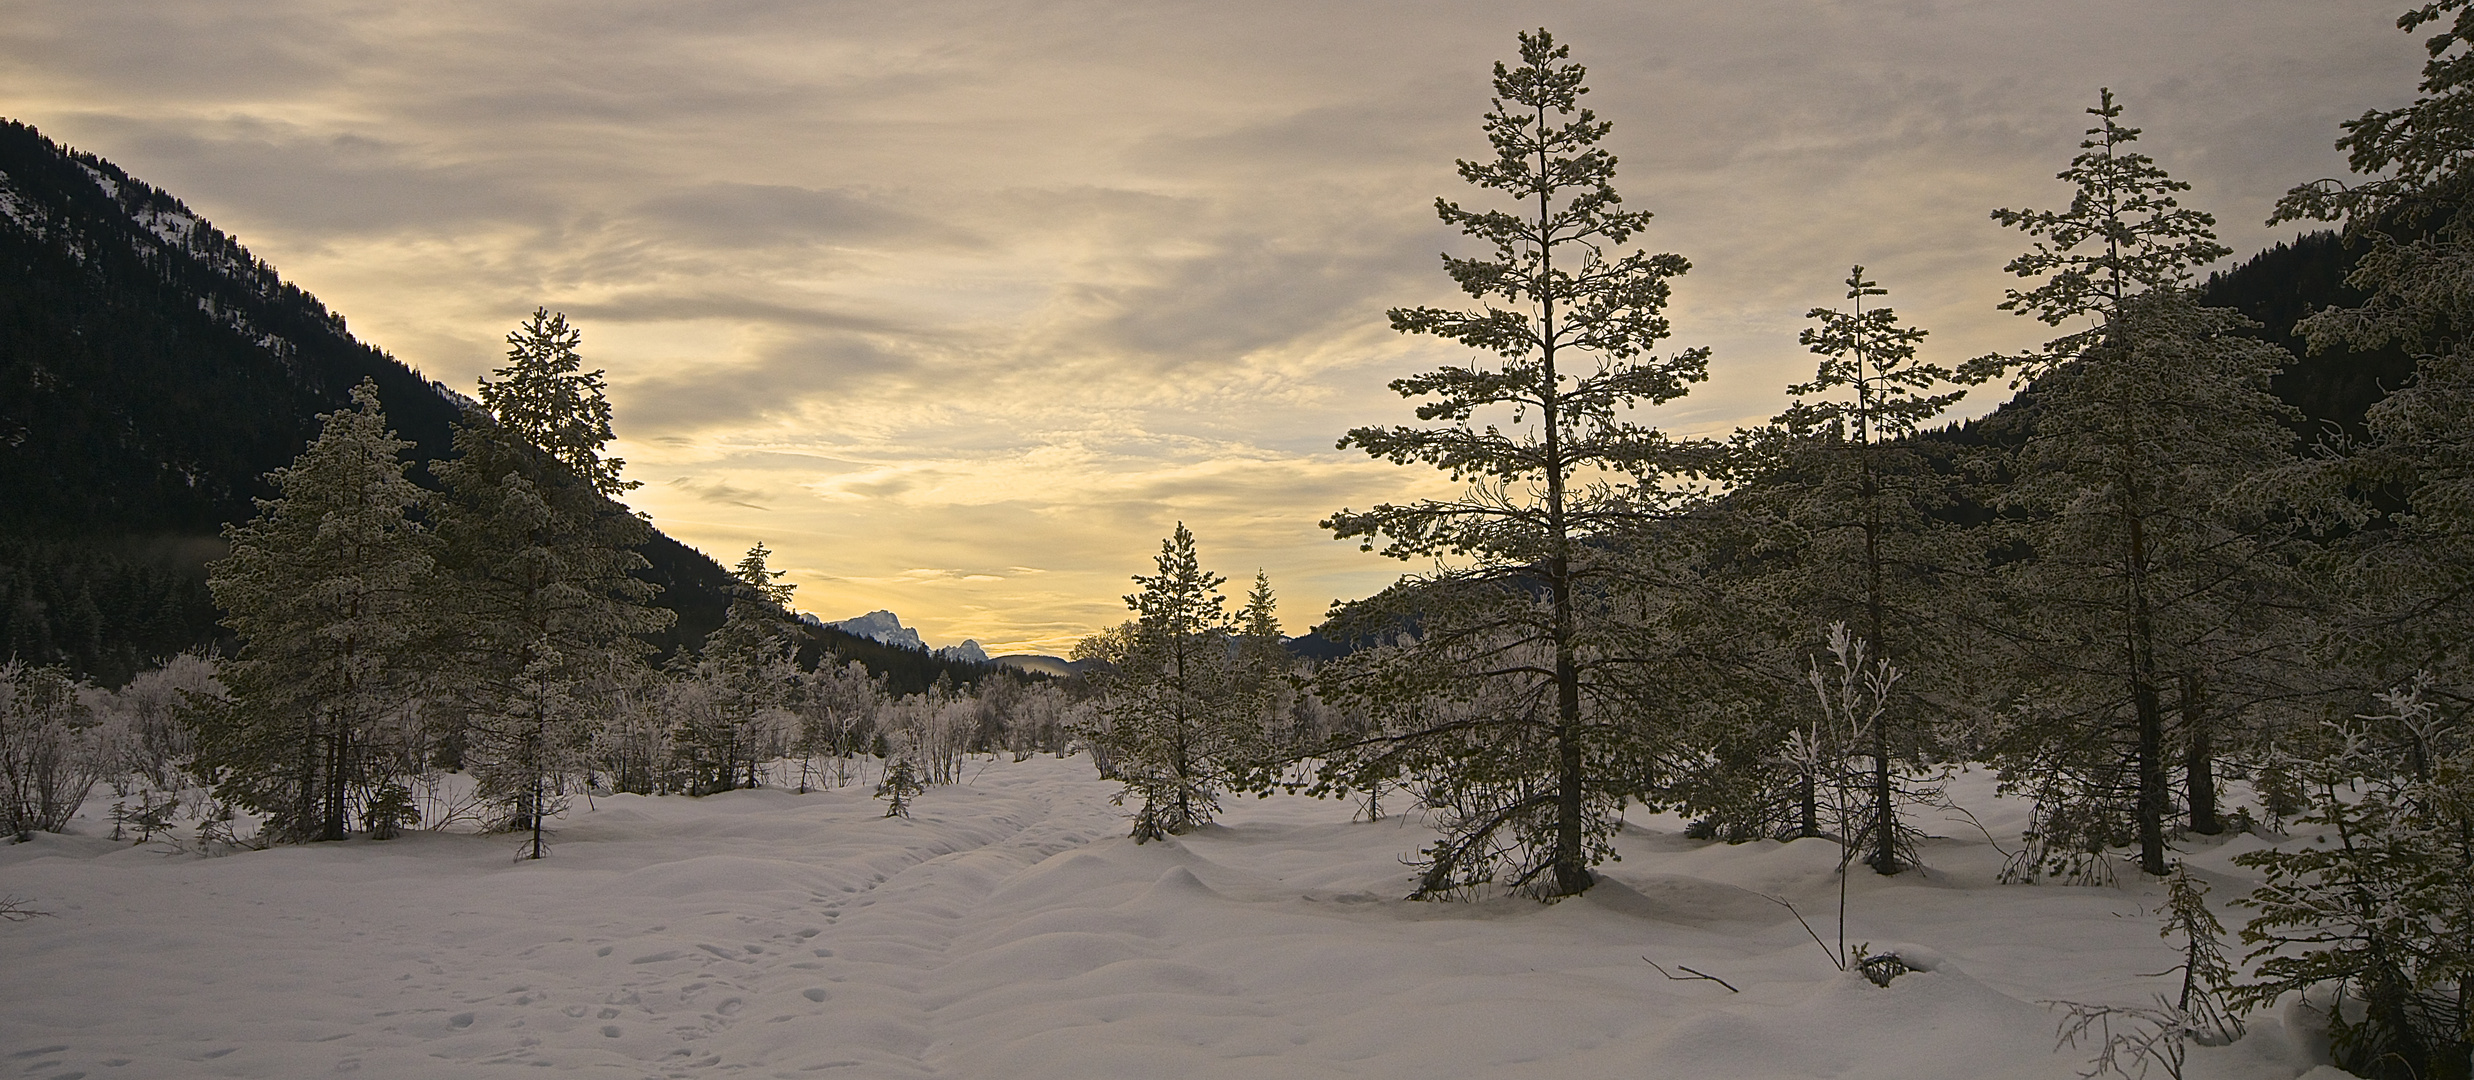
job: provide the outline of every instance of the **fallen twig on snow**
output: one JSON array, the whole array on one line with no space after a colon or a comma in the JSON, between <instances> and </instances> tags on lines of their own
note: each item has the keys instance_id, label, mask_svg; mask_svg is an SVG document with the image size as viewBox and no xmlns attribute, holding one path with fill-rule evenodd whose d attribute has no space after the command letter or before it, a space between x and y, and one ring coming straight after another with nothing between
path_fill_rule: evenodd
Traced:
<instances>
[{"instance_id":1,"label":"fallen twig on snow","mask_svg":"<svg viewBox=\"0 0 2474 1080\"><path fill-rule=\"evenodd\" d=\"M1731 992L1740 993L1740 990L1721 978L1701 972L1684 965L1678 965L1678 969L1689 974L1681 977L1669 972L1655 961L1643 956L1644 961L1649 963L1671 981L1712 981L1726 988Z\"/></svg>"}]
</instances>

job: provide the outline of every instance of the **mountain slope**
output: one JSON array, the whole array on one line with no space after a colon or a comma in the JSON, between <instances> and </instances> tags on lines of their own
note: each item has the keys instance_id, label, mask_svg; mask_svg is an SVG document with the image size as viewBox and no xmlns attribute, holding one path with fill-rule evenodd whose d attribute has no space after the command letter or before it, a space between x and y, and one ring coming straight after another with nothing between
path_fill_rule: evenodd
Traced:
<instances>
[{"instance_id":1,"label":"mountain slope","mask_svg":"<svg viewBox=\"0 0 2474 1080\"><path fill-rule=\"evenodd\" d=\"M252 499L273 494L262 477L294 457L317 430L316 414L346 406L349 389L366 377L376 380L391 422L422 463L447 455L461 398L349 333L344 321L176 199L97 157L58 146L23 123L0 122L0 656L59 663L113 681L162 655L217 640L223 633L204 587L204 564L221 553L220 527L254 514ZM722 621L731 579L710 557L659 534L643 551L678 623L655 643L666 650L694 641Z\"/></svg>"}]
</instances>

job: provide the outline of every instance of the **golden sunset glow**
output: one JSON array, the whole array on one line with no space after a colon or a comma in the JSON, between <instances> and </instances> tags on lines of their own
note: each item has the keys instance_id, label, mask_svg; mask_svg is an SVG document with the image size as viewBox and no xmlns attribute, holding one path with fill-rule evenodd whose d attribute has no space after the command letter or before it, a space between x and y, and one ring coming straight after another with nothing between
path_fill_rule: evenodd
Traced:
<instances>
[{"instance_id":1,"label":"golden sunset glow","mask_svg":"<svg viewBox=\"0 0 2474 1080\"><path fill-rule=\"evenodd\" d=\"M502 335L539 304L582 326L587 364L607 368L636 508L725 563L761 539L799 588L794 606L832 620L890 607L938 646L976 637L992 652L1052 652L1125 616L1119 597L1178 520L1194 528L1206 565L1241 582L1267 569L1291 634L1404 570L1316 527L1331 510L1450 490L1439 477L1333 449L1346 427L1409 418L1385 382L1452 355L1386 328L1386 307L1453 300L1435 253L1466 246L1436 222L1432 199L1474 200L1452 163L1482 154L1489 64L1512 54L1514 31L1548 25L1586 66L1628 203L1659 215L1643 244L1692 259L1672 308L1676 346L1712 346L1711 381L1649 419L1681 433L1719 434L1770 415L1811 367L1795 333L1861 261L1942 363L2050 337L2048 328L1996 311L2020 237L1986 220L1994 206L2052 206L2100 85L2113 87L2154 154L2243 255L2295 232L2260 224L2286 187L2344 170L2330 142L2343 118L2400 103L2419 58L2386 3L2323 0L1140 4L468 3L389 6L272 2L107 5L32 0L0 19L0 111L174 193L349 319L356 334L463 392L499 361Z\"/></svg>"}]
</instances>

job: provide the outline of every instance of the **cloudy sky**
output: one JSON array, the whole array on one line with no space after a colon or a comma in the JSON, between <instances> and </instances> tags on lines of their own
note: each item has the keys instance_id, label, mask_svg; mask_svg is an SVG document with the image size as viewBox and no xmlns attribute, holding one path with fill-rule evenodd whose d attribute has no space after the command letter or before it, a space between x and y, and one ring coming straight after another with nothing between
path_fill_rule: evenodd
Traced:
<instances>
[{"instance_id":1,"label":"cloudy sky","mask_svg":"<svg viewBox=\"0 0 2474 1080\"><path fill-rule=\"evenodd\" d=\"M1436 253L1465 246L1433 220L1433 197L1465 198L1453 159L1481 155L1490 63L1515 54L1515 30L1550 26L1588 68L1629 204L1658 214L1646 244L1693 260L1673 307L1677 344L1713 347L1712 379L1650 418L1675 432L1719 434L1772 413L1810 366L1793 341L1807 308L1834 303L1848 264L1865 263L1940 361L2037 341L2039 326L1995 311L2021 239L1987 221L1991 208L2063 206L2059 183L2100 85L2114 87L2153 153L2244 254L2296 230L2261 224L2279 191L2344 170L2331 145L2339 120L2408 99L2419 54L2393 24L2402 0L1777 0L797 3L786 0L369 3L304 0L0 0L0 111L172 191L348 317L355 333L463 389L500 360L502 335L538 304L565 311L584 328L588 363L607 368L637 507L726 563L761 539L799 587L796 606L833 619L889 606L938 644L976 637L995 651L1055 651L1126 614L1118 597L1179 519L1196 529L1207 564L1238 580L1268 570L1292 633L1405 569L1327 537L1315 523L1334 509L1446 490L1431 477L1333 449L1347 427L1410 419L1387 380L1454 355L1387 330L1384 308L1454 299Z\"/></svg>"}]
</instances>

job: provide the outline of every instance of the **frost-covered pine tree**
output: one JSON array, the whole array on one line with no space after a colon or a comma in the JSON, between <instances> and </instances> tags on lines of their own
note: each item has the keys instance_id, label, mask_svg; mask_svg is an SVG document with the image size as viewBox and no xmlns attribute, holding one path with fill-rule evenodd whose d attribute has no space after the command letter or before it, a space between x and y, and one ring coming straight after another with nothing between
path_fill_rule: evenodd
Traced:
<instances>
[{"instance_id":1,"label":"frost-covered pine tree","mask_svg":"<svg viewBox=\"0 0 2474 1080\"><path fill-rule=\"evenodd\" d=\"M785 605L796 587L778 581L786 572L769 568L770 552L761 542L753 546L732 571L738 588L722 625L708 635L700 655L684 675L707 684L706 707L674 734L672 748L685 758L692 791L703 793L758 786L761 761L786 750L800 674L796 662L798 644L797 623Z\"/></svg>"},{"instance_id":2,"label":"frost-covered pine tree","mask_svg":"<svg viewBox=\"0 0 2474 1080\"><path fill-rule=\"evenodd\" d=\"M1691 495L1671 481L1705 464L1707 451L1628 420L1629 409L1673 400L1706 376L1707 349L1649 352L1668 332L1669 283L1690 266L1681 256L1625 250L1651 215L1626 208L1612 184L1617 159L1599 144L1612 126L1581 105L1585 72L1546 31L1519 34L1520 65L1495 65L1493 106L1482 122L1495 156L1458 164L1464 181L1503 197L1502 208L1475 210L1438 198L1439 217L1492 250L1478 257L1443 256L1445 272L1479 305L1465 310L1411 306L1389 312L1394 329L1467 347L1467 359L1392 382L1426 426L1358 427L1339 442L1395 464L1423 463L1471 485L1462 497L1335 512L1325 527L1393 557L1441 564L1346 613L1343 632L1379 635L1413 624L1418 632L1324 669L1322 697L1388 720L1381 731L1330 749L1321 790L1360 789L1410 775L1431 781L1445 836L1425 853L1424 895L1488 883L1554 896L1587 889L1622 805L1652 781L1657 758L1637 704L1657 699L1621 687L1644 653L1626 641L1627 592L1662 569L1664 552L1643 534Z\"/></svg>"},{"instance_id":3,"label":"frost-covered pine tree","mask_svg":"<svg viewBox=\"0 0 2474 1080\"><path fill-rule=\"evenodd\" d=\"M569 786L586 768L597 722L649 647L638 637L667 625L669 612L647 605L656 588L631 575L648 564L635 550L650 538L649 525L604 494L616 464L597 458L598 441L589 436L567 448L590 452L571 461L531 445L523 432L474 409L456 425L454 458L433 468L446 488L438 514L444 564L452 573L441 676L466 716L466 760L486 795L505 810L502 827L530 833L527 857L543 855L543 818L557 811ZM508 413L551 431L603 429L589 418L607 414L597 385L520 378L536 361L521 330L495 393ZM562 408L579 409L587 420L569 424L558 419ZM522 396L525 388L538 389L548 401Z\"/></svg>"},{"instance_id":4,"label":"frost-covered pine tree","mask_svg":"<svg viewBox=\"0 0 2474 1080\"><path fill-rule=\"evenodd\" d=\"M2032 379L2036 428L2011 464L2016 479L2001 497L2034 557L2009 563L2003 583L2021 617L2009 622L2014 657L2038 676L2028 688L2035 721L2015 728L2004 756L2011 776L2037 786L2048 811L2059 799L2087 807L2083 822L2107 831L2120 806L2143 873L2166 874L2165 825L2173 801L2167 770L2181 748L2168 743L2165 701L2180 672L2195 670L2220 687L2236 679L2219 657L2262 654L2243 618L2269 609L2242 601L2270 588L2281 571L2256 478L2291 462L2290 410L2267 384L2287 358L2280 348L2237 333L2250 324L2232 310L2201 307L2187 284L2196 268L2229 253L2213 236L2213 217L2179 205L2174 194L2189 189L2132 147L2140 131L2119 124L2122 107L2105 90L2081 153L2060 176L2077 189L2066 211L1999 210L1994 219L2041 239L2007 269L2042 284L2010 294L2003 308L2073 330L2024 355L1984 357L1970 365L1978 375L2006 367ZM2064 817L2047 813L2038 844L2078 843L2061 835Z\"/></svg>"},{"instance_id":5,"label":"frost-covered pine tree","mask_svg":"<svg viewBox=\"0 0 2474 1080\"><path fill-rule=\"evenodd\" d=\"M1979 562L1938 513L1953 503L1954 480L1919 451L1911 436L1962 396L1960 373L1916 358L1926 331L1901 324L1893 308L1869 302L1887 292L1857 265L1846 277L1848 308L1813 308L1799 342L1822 358L1812 381L1788 387L1793 404L1764 427L1739 432L1730 448L1725 527L1733 534L1711 572L1726 605L1736 610L1727 631L1772 639L1766 662L1800 672L1810 661L1814 627L1841 623L1877 662L1893 657L1911 674L1921 660L1948 684L1946 657L1960 636L1949 623L1964 612L1964 581ZM1868 774L1866 812L1846 842L1866 846L1861 859L1883 874L1901 870L1898 763L1929 757L1931 700L1917 695L1912 673L1898 703L1873 714L1872 726L1843 745ZM1790 687L1778 707L1750 712L1759 730L1723 724L1715 738L1774 742L1783 717L1801 716L1802 687ZM1799 777L1798 833L1813 836L1817 823L1812 783Z\"/></svg>"},{"instance_id":6,"label":"frost-covered pine tree","mask_svg":"<svg viewBox=\"0 0 2474 1080\"><path fill-rule=\"evenodd\" d=\"M429 496L406 478L401 451L411 445L388 430L375 385L366 380L352 392L353 407L324 415L320 434L292 464L271 474L280 496L259 502L259 516L225 531L232 553L211 566L208 585L242 647L218 672L228 697L197 713L194 767L221 799L265 815L265 833L280 840L340 840L346 836L353 807L390 777L375 750L384 730L401 723L419 691L419 643L433 613L435 540L409 515L430 505Z\"/></svg>"},{"instance_id":7,"label":"frost-covered pine tree","mask_svg":"<svg viewBox=\"0 0 2474 1080\"><path fill-rule=\"evenodd\" d=\"M1225 579L1201 568L1193 534L1180 522L1155 559L1156 574L1133 576L1141 591L1123 598L1137 616L1102 657L1111 667L1100 679L1099 710L1106 722L1091 733L1123 787L1116 801L1139 801L1132 835L1140 842L1180 833L1210 821L1219 808L1218 795L1255 769L1265 755L1261 686L1248 675L1219 588Z\"/></svg>"},{"instance_id":8,"label":"frost-covered pine tree","mask_svg":"<svg viewBox=\"0 0 2474 1080\"><path fill-rule=\"evenodd\" d=\"M480 400L498 422L550 456L605 496L614 498L641 485L622 478L624 459L603 456L603 448L614 438L613 413L605 395L604 371L581 371L580 330L568 323L564 315L539 307L522 326L507 335L508 363L480 381Z\"/></svg>"},{"instance_id":9,"label":"frost-covered pine tree","mask_svg":"<svg viewBox=\"0 0 2474 1080\"><path fill-rule=\"evenodd\" d=\"M2237 856L2236 863L2262 871L2264 883L2240 903L2257 911L2240 934L2256 964L2254 981L2237 988L2236 1003L2264 1006L2285 994L2332 987L2362 1008L2330 1010L2338 1063L2364 1077L2466 1076L2474 1049L2468 1026L2474 1016L2474 819L2474 737L2461 708L2442 709L2427 678L2380 695L2379 710L2323 726L2300 763L2314 792L2294 842Z\"/></svg>"},{"instance_id":10,"label":"frost-covered pine tree","mask_svg":"<svg viewBox=\"0 0 2474 1080\"><path fill-rule=\"evenodd\" d=\"M2414 357L2414 376L2368 412L2368 439L2332 462L2326 477L2365 497L2352 501L2339 557L2321 566L2342 588L2344 607L2331 621L2336 655L2374 673L2373 686L2418 670L2457 696L2474 693L2474 331L2474 155L2474 1L2440 0L2407 9L2396 25L2421 36L2428 56L2414 101L2399 108L2372 110L2342 125L2352 181L2324 180L2296 187L2280 201L2275 220L2317 219L2341 222L2345 242L2360 254L2346 284L2366 295L2359 305L2322 309L2296 326L2314 348L2399 346Z\"/></svg>"},{"instance_id":11,"label":"frost-covered pine tree","mask_svg":"<svg viewBox=\"0 0 2474 1080\"><path fill-rule=\"evenodd\" d=\"M2356 177L2300 185L2280 201L2275 220L2337 220L2358 258L2346 284L2365 295L2361 304L2323 309L2296 327L2314 348L2401 346L2414 357L2414 377L2369 411L2367 440L2332 458L2319 479L2355 495L2327 557L2314 564L2338 586L2327 655L2374 677L2400 680L2371 710L2280 747L2279 794L2309 793L2296 842L2236 860L2266 872L2266 882L2245 902L2257 912L2241 935L2254 948L2256 979L2241 989L2247 1004L2267 1004L2286 994L2334 986L2360 1009L2332 1011L2338 1064L2370 1078L2466 1076L2474 1066L2474 848L2474 740L2464 705L2474 676L2474 389L2474 159L2474 1L2441 0L2408 8L2396 26L2419 36L2428 56L2414 101L2347 121L2338 145Z\"/></svg>"}]
</instances>

